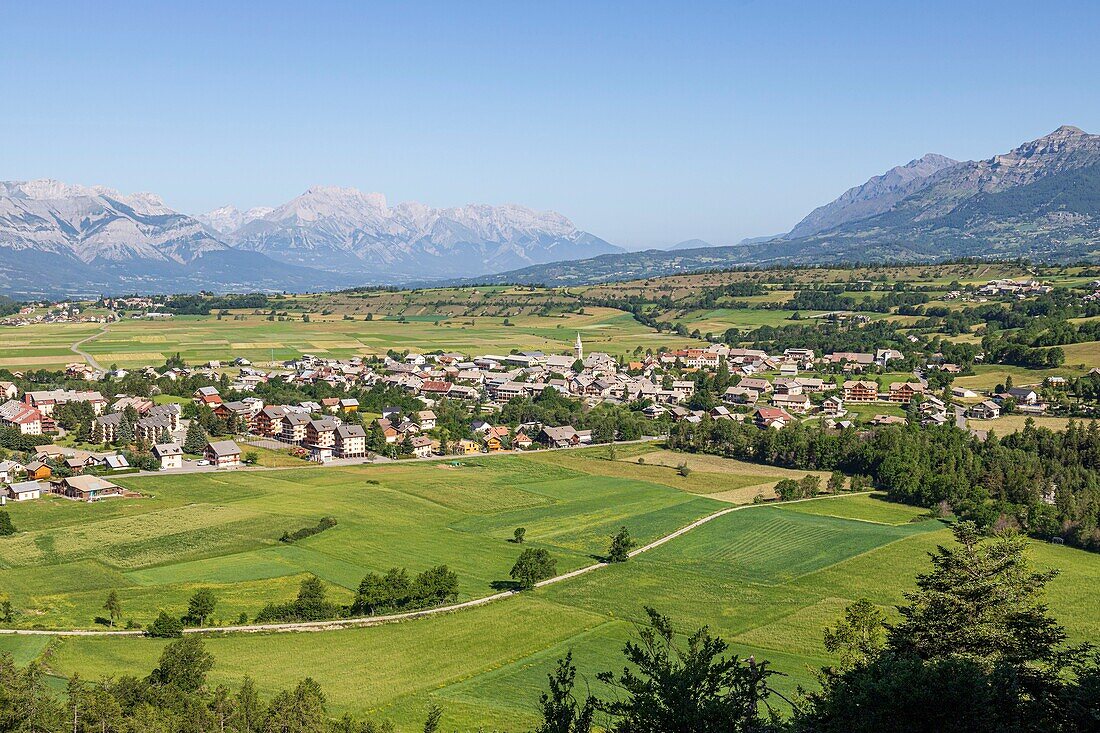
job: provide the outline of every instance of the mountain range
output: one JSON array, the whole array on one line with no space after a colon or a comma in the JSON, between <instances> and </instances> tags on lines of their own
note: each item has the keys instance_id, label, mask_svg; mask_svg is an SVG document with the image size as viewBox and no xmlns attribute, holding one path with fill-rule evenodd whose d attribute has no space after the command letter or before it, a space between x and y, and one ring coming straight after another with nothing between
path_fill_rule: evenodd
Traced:
<instances>
[{"instance_id":1,"label":"mountain range","mask_svg":"<svg viewBox=\"0 0 1100 733\"><path fill-rule=\"evenodd\" d=\"M382 194L318 185L279 207L241 210L228 206L194 217L173 210L151 193L125 195L107 187L70 185L50 180L0 182L0 292L25 296L211 290L317 290L366 285L454 282L510 282L576 284L731 266L857 262L926 261L960 257L1024 257L1055 262L1100 257L1100 137L1065 125L1050 134L988 159L960 162L931 153L878 175L811 212L787 233L716 248L701 240L686 240L665 251L625 252L554 212L537 212L519 205L436 208L411 201L390 206Z\"/></svg>"},{"instance_id":2,"label":"mountain range","mask_svg":"<svg viewBox=\"0 0 1100 733\"><path fill-rule=\"evenodd\" d=\"M314 187L282 206L242 211L226 206L195 218L169 209L157 195L146 193L127 195L103 186L77 186L50 180L0 182L0 291L29 297L210 290L315 290L448 277L476 276L528 265L623 250L579 229L562 215L513 205L496 207L480 205L439 209L412 202L389 207L383 195L336 187Z\"/></svg>"},{"instance_id":3,"label":"mountain range","mask_svg":"<svg viewBox=\"0 0 1100 733\"><path fill-rule=\"evenodd\" d=\"M1100 137L1071 126L1061 126L1052 133L985 160L959 162L938 154L929 154L874 177L811 212L785 235L746 240L734 246L664 251L653 250L530 267L482 279L487 282L543 283L549 285L581 284L726 267L795 264L926 262L959 257L990 258L1028 257L1037 260L1063 262L1100 259Z\"/></svg>"},{"instance_id":4,"label":"mountain range","mask_svg":"<svg viewBox=\"0 0 1100 733\"><path fill-rule=\"evenodd\" d=\"M782 244L767 243L754 254L766 254L765 261L928 261L947 257L1020 258L1060 261L1095 258L1100 252L1100 137L1067 125L1010 151L985 160L957 162L938 156L927 156L852 189L827 206L813 212L786 235Z\"/></svg>"},{"instance_id":5,"label":"mountain range","mask_svg":"<svg viewBox=\"0 0 1100 733\"><path fill-rule=\"evenodd\" d=\"M451 208L435 208L411 201L390 207L382 193L364 193L354 189L319 186L270 211L252 209L243 215L224 208L199 217L218 237L239 250L261 253L280 262L389 281L492 273L528 265L624 251L593 235L577 229L569 219L555 212L539 212L517 205L494 206L474 205Z\"/></svg>"}]
</instances>

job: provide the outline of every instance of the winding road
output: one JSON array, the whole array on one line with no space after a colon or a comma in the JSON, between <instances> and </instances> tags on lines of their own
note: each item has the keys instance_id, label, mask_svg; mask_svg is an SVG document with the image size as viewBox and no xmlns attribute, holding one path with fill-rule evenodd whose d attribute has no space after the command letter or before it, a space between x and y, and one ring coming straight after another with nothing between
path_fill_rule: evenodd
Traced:
<instances>
[{"instance_id":1,"label":"winding road","mask_svg":"<svg viewBox=\"0 0 1100 733\"><path fill-rule=\"evenodd\" d=\"M109 324L105 324L99 331L71 345L70 350L74 353L82 357L95 369L102 371L104 369L93 356L87 352L82 350L80 347L89 342L94 340L107 333L109 328Z\"/></svg>"},{"instance_id":2,"label":"winding road","mask_svg":"<svg viewBox=\"0 0 1100 733\"><path fill-rule=\"evenodd\" d=\"M242 633L329 631L351 628L374 626L444 614L484 605L514 596L523 591L509 590L467 601L415 611L387 615L317 621L185 628L184 633L192 634L199 633L217 634ZM822 500L872 493L868 492L855 492L764 504L736 505L714 512L630 552L629 557L633 558L673 540L707 523L733 512L762 507ZM79 629L58 630L36 629L0 629L0 634L15 635L64 636L144 636L143 630L101 630ZM569 580L607 566L608 562L598 562L539 582L535 587L542 587Z\"/></svg>"}]
</instances>

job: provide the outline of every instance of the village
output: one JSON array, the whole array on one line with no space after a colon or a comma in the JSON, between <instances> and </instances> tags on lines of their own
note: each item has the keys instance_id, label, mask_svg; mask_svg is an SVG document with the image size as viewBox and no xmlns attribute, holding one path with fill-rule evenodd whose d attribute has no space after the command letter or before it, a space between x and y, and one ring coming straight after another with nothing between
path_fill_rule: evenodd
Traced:
<instances>
[{"instance_id":1,"label":"village","mask_svg":"<svg viewBox=\"0 0 1100 733\"><path fill-rule=\"evenodd\" d=\"M453 352L389 354L382 358L325 359L309 355L262 369L241 358L231 363L103 371L81 362L68 365L64 378L101 385L132 377L181 383L196 379L210 383L173 402L124 394L103 395L103 389L20 389L14 381L0 381L0 429L36 440L33 450L0 452L0 501L27 501L49 493L87 502L129 495L109 479L112 474L154 470L174 472L238 469L255 463L256 448L278 451L319 464L416 459L576 447L618 440L661 437L674 423L731 420L777 431L797 422L819 421L828 430L865 429L890 424L955 425L966 428L967 419L996 420L1007 412L1041 416L1050 408L1043 395L1066 381L1050 376L1043 385L1005 386L984 394L960 387L931 388L929 375L953 375L961 368L934 355L907 373L893 367L912 361L896 349L818 354L809 349L789 348L779 355L717 343L705 347L662 351L632 361L586 350L579 333L570 354L530 351L472 356ZM510 403L539 401L550 394L582 405L584 410L613 407L638 419L633 431L610 430L533 420L502 419ZM330 392L348 394L274 405L253 394L274 383L301 389L322 385ZM370 415L353 394L373 387L411 398L405 408L385 405ZM460 432L440 427L436 410L443 406L452 414L457 404L465 417ZM73 417L65 429L56 418L75 411L86 417L76 428L83 440L73 441ZM202 414L219 427L207 432L197 425Z\"/></svg>"}]
</instances>

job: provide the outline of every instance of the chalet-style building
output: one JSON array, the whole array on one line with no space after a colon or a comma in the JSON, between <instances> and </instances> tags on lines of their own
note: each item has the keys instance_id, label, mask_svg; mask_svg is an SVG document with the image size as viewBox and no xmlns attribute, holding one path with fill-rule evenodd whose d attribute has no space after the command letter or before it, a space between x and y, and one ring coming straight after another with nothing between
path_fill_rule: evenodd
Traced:
<instances>
[{"instance_id":1,"label":"chalet-style building","mask_svg":"<svg viewBox=\"0 0 1100 733\"><path fill-rule=\"evenodd\" d=\"M226 441L215 441L209 442L204 450L204 457L210 464L216 468L234 468L242 465L241 456L241 450L234 441L224 440Z\"/></svg>"},{"instance_id":2,"label":"chalet-style building","mask_svg":"<svg viewBox=\"0 0 1100 733\"><path fill-rule=\"evenodd\" d=\"M334 448L336 440L335 435L337 424L332 418L324 418L317 420L310 420L306 427L306 442L310 447Z\"/></svg>"},{"instance_id":3,"label":"chalet-style building","mask_svg":"<svg viewBox=\"0 0 1100 733\"><path fill-rule=\"evenodd\" d=\"M435 428L437 420L436 414L431 410L424 410L417 413L414 420L419 424L421 429L427 431Z\"/></svg>"},{"instance_id":4,"label":"chalet-style building","mask_svg":"<svg viewBox=\"0 0 1100 733\"><path fill-rule=\"evenodd\" d=\"M308 414L301 412L289 412L284 415L282 422L282 426L281 441L295 445L303 445L307 439L308 426L311 420Z\"/></svg>"},{"instance_id":5,"label":"chalet-style building","mask_svg":"<svg viewBox=\"0 0 1100 733\"><path fill-rule=\"evenodd\" d=\"M567 425L558 427L543 427L539 434L538 441L551 448L565 448L580 444L580 440L576 430L571 426Z\"/></svg>"},{"instance_id":6,"label":"chalet-style building","mask_svg":"<svg viewBox=\"0 0 1100 733\"><path fill-rule=\"evenodd\" d=\"M45 463L36 460L31 462L26 465L27 479L39 481L49 479L52 474L51 468Z\"/></svg>"},{"instance_id":7,"label":"chalet-style building","mask_svg":"<svg viewBox=\"0 0 1100 733\"><path fill-rule=\"evenodd\" d=\"M0 406L0 426L17 429L21 435L41 435L43 431L43 415L38 409L28 404L14 400L9 400Z\"/></svg>"},{"instance_id":8,"label":"chalet-style building","mask_svg":"<svg viewBox=\"0 0 1100 733\"><path fill-rule=\"evenodd\" d=\"M6 487L0 485L0 498L17 502L37 499L41 497L41 485L36 481L24 481L11 484L12 485Z\"/></svg>"},{"instance_id":9,"label":"chalet-style building","mask_svg":"<svg viewBox=\"0 0 1100 733\"><path fill-rule=\"evenodd\" d=\"M987 420L998 419L1001 415L1001 407L995 402L991 400L985 400L975 405L971 406L967 412L967 417L975 419Z\"/></svg>"},{"instance_id":10,"label":"chalet-style building","mask_svg":"<svg viewBox=\"0 0 1100 733\"><path fill-rule=\"evenodd\" d=\"M771 382L766 379L746 377L740 380L736 386L740 388L754 391L760 394L768 394L772 392L774 388Z\"/></svg>"},{"instance_id":11,"label":"chalet-style building","mask_svg":"<svg viewBox=\"0 0 1100 733\"><path fill-rule=\"evenodd\" d=\"M822 401L821 410L823 414L829 417L839 417L847 413L843 406L843 400L838 396L832 395L827 397Z\"/></svg>"},{"instance_id":12,"label":"chalet-style building","mask_svg":"<svg viewBox=\"0 0 1100 733\"><path fill-rule=\"evenodd\" d=\"M924 394L926 390L926 386L919 382L896 382L889 385L889 401L897 403L909 403L915 396Z\"/></svg>"},{"instance_id":13,"label":"chalet-style building","mask_svg":"<svg viewBox=\"0 0 1100 733\"><path fill-rule=\"evenodd\" d=\"M878 386L875 382L864 380L846 380L843 385L843 398L845 402L852 403L866 403L873 402L878 400Z\"/></svg>"},{"instance_id":14,"label":"chalet-style building","mask_svg":"<svg viewBox=\"0 0 1100 733\"><path fill-rule=\"evenodd\" d=\"M154 445L153 450L154 456L160 461L162 470L168 470L179 469L183 467L183 452L180 446L174 443Z\"/></svg>"},{"instance_id":15,"label":"chalet-style building","mask_svg":"<svg viewBox=\"0 0 1100 733\"><path fill-rule=\"evenodd\" d=\"M117 497L122 496L124 492L122 488L100 477L91 475L80 475L64 478L61 482L61 493L70 498L86 501L94 501L104 498Z\"/></svg>"},{"instance_id":16,"label":"chalet-style building","mask_svg":"<svg viewBox=\"0 0 1100 733\"><path fill-rule=\"evenodd\" d=\"M780 429L789 425L794 421L793 417L783 409L776 407L759 407L753 415L754 422L759 428L776 429Z\"/></svg>"},{"instance_id":17,"label":"chalet-style building","mask_svg":"<svg viewBox=\"0 0 1100 733\"><path fill-rule=\"evenodd\" d=\"M283 430L283 422L287 412L283 406L266 406L257 414L254 429L257 434L267 437L277 438L281 437Z\"/></svg>"},{"instance_id":18,"label":"chalet-style building","mask_svg":"<svg viewBox=\"0 0 1100 733\"><path fill-rule=\"evenodd\" d=\"M432 456L433 444L432 439L426 436L415 436L410 441L412 446L414 455L419 458L426 458Z\"/></svg>"},{"instance_id":19,"label":"chalet-style building","mask_svg":"<svg viewBox=\"0 0 1100 733\"><path fill-rule=\"evenodd\" d=\"M772 395L771 401L772 405L791 413L804 414L810 411L811 407L811 403L809 397L803 394L777 394Z\"/></svg>"}]
</instances>

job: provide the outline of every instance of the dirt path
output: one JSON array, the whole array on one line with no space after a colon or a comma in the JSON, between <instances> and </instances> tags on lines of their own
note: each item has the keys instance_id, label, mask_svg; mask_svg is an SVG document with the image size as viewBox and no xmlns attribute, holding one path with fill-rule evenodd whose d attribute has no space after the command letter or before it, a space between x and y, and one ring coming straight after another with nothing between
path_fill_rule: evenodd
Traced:
<instances>
[{"instance_id":1,"label":"dirt path","mask_svg":"<svg viewBox=\"0 0 1100 733\"><path fill-rule=\"evenodd\" d=\"M409 612L378 616L305 622L235 625L230 626L186 628L183 633L206 633L217 634L310 631L314 632L373 626L455 612L515 596L523 591L509 590L491 595L449 605ZM729 507L710 514L630 552L628 556L633 557L656 548L714 520L733 512L762 507L822 500L872 493L868 492L856 492L765 504L752 504ZM71 636L141 636L145 633L140 630L90 630L0 629L0 634L20 635ZM538 582L535 587L542 587L569 580L607 566L607 562L599 562Z\"/></svg>"}]
</instances>

